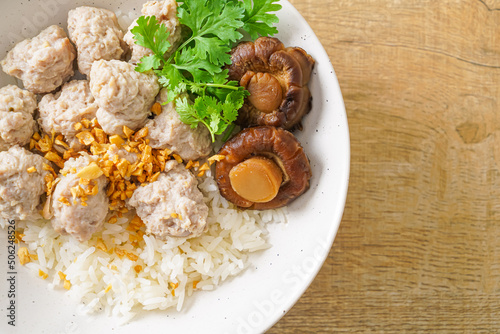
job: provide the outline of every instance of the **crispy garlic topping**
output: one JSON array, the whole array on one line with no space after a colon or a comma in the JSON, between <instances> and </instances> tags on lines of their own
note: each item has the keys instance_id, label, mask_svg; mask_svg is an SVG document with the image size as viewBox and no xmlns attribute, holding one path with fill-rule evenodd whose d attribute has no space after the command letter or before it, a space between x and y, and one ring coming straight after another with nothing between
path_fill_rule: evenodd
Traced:
<instances>
[{"instance_id":1,"label":"crispy garlic topping","mask_svg":"<svg viewBox=\"0 0 500 334\"><path fill-rule=\"evenodd\" d=\"M73 127L78 131L76 136L79 140L82 148L76 151L68 146L61 134L57 134L53 131L50 135L38 133L34 134L30 142L30 150L43 153L45 157L61 169L60 174L76 173L80 180L79 185L72 190L73 199L80 198L82 205L86 205L87 197L97 194L98 188L91 182L104 174L109 181L106 193L110 200L110 210L124 213L128 211L125 206L125 200L131 197L137 187L157 180L161 172L165 171L165 165L168 160L174 159L179 163L184 163L182 158L168 149L154 149L149 145L148 128L143 128L135 132L126 126L123 127L124 136L116 135L108 135L103 131L95 118L91 120L83 119ZM98 156L98 160L79 170L63 170L64 163L71 158L75 158L83 154ZM45 164L43 169L52 172L45 177L48 201L58 200L67 205L72 205L72 201L65 199L52 199L51 195L59 179L56 171L50 166ZM222 158L219 156L214 156L205 163L194 161L187 162L186 169L191 169L197 177L202 177L214 162ZM131 156L136 158L134 162L109 153L109 149L113 144ZM50 205L45 205L43 215L46 219L51 219ZM153 113L157 107L153 105L152 109ZM28 172L32 172L31 168Z\"/></svg>"}]
</instances>

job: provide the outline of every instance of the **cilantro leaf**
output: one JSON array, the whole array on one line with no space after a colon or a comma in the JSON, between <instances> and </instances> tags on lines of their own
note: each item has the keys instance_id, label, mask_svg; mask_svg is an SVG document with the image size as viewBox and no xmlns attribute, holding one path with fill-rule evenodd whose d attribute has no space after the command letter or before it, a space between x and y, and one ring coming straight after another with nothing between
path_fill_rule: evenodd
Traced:
<instances>
[{"instance_id":1,"label":"cilantro leaf","mask_svg":"<svg viewBox=\"0 0 500 334\"><path fill-rule=\"evenodd\" d=\"M224 133L230 124L236 120L239 110L243 104L247 92L243 90L237 90L228 94L225 101L221 101L217 98L206 95L197 97L192 105L189 103L186 97L176 99L176 109L179 114L181 120L195 129L201 123L205 125L209 130L214 142L215 136Z\"/></svg>"},{"instance_id":2,"label":"cilantro leaf","mask_svg":"<svg viewBox=\"0 0 500 334\"><path fill-rule=\"evenodd\" d=\"M237 3L231 2L227 2L225 6L221 8L223 1L211 1L213 12L214 10L214 15L210 17L205 26L207 27L204 33L207 34L212 34L216 36L226 43L235 42L244 36L236 30L243 26L243 22L241 20L244 15L242 8ZM220 11L219 18L216 13Z\"/></svg>"},{"instance_id":3,"label":"cilantro leaf","mask_svg":"<svg viewBox=\"0 0 500 334\"><path fill-rule=\"evenodd\" d=\"M184 98L178 98L175 102L176 106L176 110L179 115L182 122L186 124L191 126L191 128L196 128L201 119L198 117L195 109L193 105L189 103L187 97L182 97Z\"/></svg>"},{"instance_id":4,"label":"cilantro leaf","mask_svg":"<svg viewBox=\"0 0 500 334\"><path fill-rule=\"evenodd\" d=\"M220 64L220 66L231 63L231 57L229 53L231 49L228 45L216 37L196 39L197 44L195 49L196 55L202 59L206 59L208 55L208 60L212 63L216 64Z\"/></svg>"},{"instance_id":5,"label":"cilantro leaf","mask_svg":"<svg viewBox=\"0 0 500 334\"><path fill-rule=\"evenodd\" d=\"M256 39L260 36L274 36L278 31L274 25L275 23L279 22L279 18L275 14L271 14L268 12L274 12L278 11L283 7L279 4L277 4L278 0L243 0L244 7L245 11L243 21L244 22L243 29L248 33L249 33L252 39Z\"/></svg>"},{"instance_id":6,"label":"cilantro leaf","mask_svg":"<svg viewBox=\"0 0 500 334\"><path fill-rule=\"evenodd\" d=\"M169 64L164 66L162 70L156 71L156 72L159 77L159 81L162 85L170 90L174 90L178 86L182 84L186 79L179 69L176 68L173 64Z\"/></svg>"},{"instance_id":7,"label":"cilantro leaf","mask_svg":"<svg viewBox=\"0 0 500 334\"><path fill-rule=\"evenodd\" d=\"M146 72L152 69L159 68L161 65L162 60L157 57L159 56L155 55L150 55L152 56L146 56L142 58L140 63L137 64L136 69L139 72Z\"/></svg>"},{"instance_id":8,"label":"cilantro leaf","mask_svg":"<svg viewBox=\"0 0 500 334\"><path fill-rule=\"evenodd\" d=\"M244 99L246 96L245 92L248 92L243 90L243 94L236 92L232 92L228 94L225 100L223 107L223 115L224 119L227 123L231 123L236 121L238 114L238 110L242 107L244 103Z\"/></svg>"},{"instance_id":9,"label":"cilantro leaf","mask_svg":"<svg viewBox=\"0 0 500 334\"><path fill-rule=\"evenodd\" d=\"M237 2L231 1L224 1L210 0L206 1L194 0L186 0L178 7L178 12L179 22L192 30L192 35L181 47L189 45L193 42L193 53L201 59L205 59L209 58L211 62L219 67L229 63L230 59L227 54L230 50L229 43L235 42L243 36L237 30L243 26L242 19L244 15L244 9Z\"/></svg>"},{"instance_id":10,"label":"cilantro leaf","mask_svg":"<svg viewBox=\"0 0 500 334\"><path fill-rule=\"evenodd\" d=\"M140 72L145 72L149 70L159 68L164 62L164 56L171 46L168 40L170 33L164 24L159 24L155 16L146 17L142 16L137 19L137 26L130 30L133 34L137 45L139 45L149 49L153 52L153 55L143 57L137 67L136 70Z\"/></svg>"},{"instance_id":11,"label":"cilantro leaf","mask_svg":"<svg viewBox=\"0 0 500 334\"><path fill-rule=\"evenodd\" d=\"M223 101L226 100L227 95L233 91L236 90L240 90L244 92L245 96L245 97L250 95L248 91L247 91L242 87L238 85L240 84L236 81L230 81L226 82L223 84L218 83L214 79L215 83L211 84L207 84L207 92L211 95L218 96L219 100Z\"/></svg>"},{"instance_id":12,"label":"cilantro leaf","mask_svg":"<svg viewBox=\"0 0 500 334\"><path fill-rule=\"evenodd\" d=\"M214 113L210 115L210 119L209 128L215 135L218 135L222 133L223 132L222 127L223 129L224 124L225 123L221 120L219 115L215 113Z\"/></svg>"},{"instance_id":13,"label":"cilantro leaf","mask_svg":"<svg viewBox=\"0 0 500 334\"><path fill-rule=\"evenodd\" d=\"M206 84L194 82L190 85L190 91L194 94L201 95L205 95L206 91Z\"/></svg>"},{"instance_id":14,"label":"cilantro leaf","mask_svg":"<svg viewBox=\"0 0 500 334\"><path fill-rule=\"evenodd\" d=\"M211 62L207 59L200 58L196 56L196 50L192 48L186 48L182 53L178 54L175 58L175 64L173 64L176 68L184 70L189 72L193 77L194 81L204 81L205 82L211 80L214 74L221 72L222 70L220 66Z\"/></svg>"}]
</instances>

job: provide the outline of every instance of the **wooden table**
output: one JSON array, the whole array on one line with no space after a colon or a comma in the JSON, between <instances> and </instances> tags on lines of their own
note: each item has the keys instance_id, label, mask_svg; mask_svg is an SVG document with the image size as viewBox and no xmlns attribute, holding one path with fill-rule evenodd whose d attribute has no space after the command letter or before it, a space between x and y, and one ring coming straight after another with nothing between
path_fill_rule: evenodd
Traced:
<instances>
[{"instance_id":1,"label":"wooden table","mask_svg":"<svg viewBox=\"0 0 500 334\"><path fill-rule=\"evenodd\" d=\"M500 0L291 0L311 25L326 49L335 68L345 101L350 128L352 153L350 186L343 220L328 259L312 285L293 308L269 333L330 333L334 332L395 333L500 333L500 327L500 76Z\"/></svg>"}]
</instances>

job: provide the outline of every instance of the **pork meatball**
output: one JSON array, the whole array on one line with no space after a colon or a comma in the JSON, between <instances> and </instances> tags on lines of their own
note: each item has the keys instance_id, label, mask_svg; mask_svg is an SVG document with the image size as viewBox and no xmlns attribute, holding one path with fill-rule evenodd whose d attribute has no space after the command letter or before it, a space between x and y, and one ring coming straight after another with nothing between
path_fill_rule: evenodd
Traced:
<instances>
[{"instance_id":1,"label":"pork meatball","mask_svg":"<svg viewBox=\"0 0 500 334\"><path fill-rule=\"evenodd\" d=\"M123 32L120 27L116 15L108 10L94 7L82 6L69 11L68 16L68 29L70 38L76 45L78 52L78 67L80 72L88 76L93 62L102 59L104 60L121 59L127 49L127 45L123 40Z\"/></svg>"},{"instance_id":2,"label":"pork meatball","mask_svg":"<svg viewBox=\"0 0 500 334\"><path fill-rule=\"evenodd\" d=\"M147 233L151 233L161 239L164 239L169 236L180 237L193 237L201 235L205 231L206 225L206 220L208 216L208 208L203 200L203 196L197 186L197 181L193 174L182 165L173 160L167 162L165 170L156 181L143 187L139 187L128 201L128 205L136 210L137 215L144 221L147 229Z\"/></svg>"},{"instance_id":3,"label":"pork meatball","mask_svg":"<svg viewBox=\"0 0 500 334\"><path fill-rule=\"evenodd\" d=\"M174 50L173 46L178 45L181 38L181 28L177 16L177 2L174 0L167 0L163 1L149 1L144 4L141 12L143 16L155 16L160 24L166 25L167 30L170 34L168 40L171 46L169 50ZM142 57L149 56L153 54L151 50L135 44L135 40L131 30L138 24L136 19L131 25L125 35L124 39L133 53L129 62L136 64L140 61ZM167 57L171 54L167 52Z\"/></svg>"},{"instance_id":4,"label":"pork meatball","mask_svg":"<svg viewBox=\"0 0 500 334\"><path fill-rule=\"evenodd\" d=\"M0 151L8 150L11 146L16 145L23 146L28 143L36 128L36 123L33 118L33 114L37 106L36 98L34 94L30 92L13 85L9 85L0 89Z\"/></svg>"},{"instance_id":5,"label":"pork meatball","mask_svg":"<svg viewBox=\"0 0 500 334\"><path fill-rule=\"evenodd\" d=\"M123 126L126 126L133 130L136 130L143 127L147 120L152 105L159 90L159 86L157 76L153 73L146 74L135 71L135 66L128 63L116 60L107 61L101 60L94 62L90 75L90 83L91 91L99 107L97 114L97 119L103 130L109 134L123 134Z\"/></svg>"},{"instance_id":6,"label":"pork meatball","mask_svg":"<svg viewBox=\"0 0 500 334\"><path fill-rule=\"evenodd\" d=\"M2 61L1 65L4 72L21 80L25 88L34 93L38 94L51 92L60 86L65 82L74 74L73 67L73 62L76 56L75 50L63 29L58 26L54 25L47 28L34 38L25 40L17 44L7 55Z\"/></svg>"},{"instance_id":7,"label":"pork meatball","mask_svg":"<svg viewBox=\"0 0 500 334\"><path fill-rule=\"evenodd\" d=\"M183 123L175 109L174 103L172 102L161 106L161 113L153 119L148 121L145 126L149 129L147 139L150 139L150 147L158 149L163 149L168 148L175 152L185 160L196 160L208 156L211 151L211 138L208 129L204 126L199 126L194 129ZM167 89L162 89L159 96L157 98L157 102L162 103L167 100Z\"/></svg>"},{"instance_id":8,"label":"pork meatball","mask_svg":"<svg viewBox=\"0 0 500 334\"><path fill-rule=\"evenodd\" d=\"M32 153L18 146L13 146L7 151L0 152L0 216L4 219L25 220L30 219L37 219L41 217L38 211L41 196L45 191L45 184L44 179L48 172L44 170L43 164L49 162L41 156Z\"/></svg>"},{"instance_id":9,"label":"pork meatball","mask_svg":"<svg viewBox=\"0 0 500 334\"><path fill-rule=\"evenodd\" d=\"M108 182L106 177L102 175L91 180L89 185L80 184L80 179L86 177L80 173L83 173L85 168L97 160L93 157L89 156L82 156L76 159L74 157L66 162L59 181L56 186L52 195L52 211L54 216L51 221L54 230L64 235L69 234L73 236L80 241L85 241L91 238L92 234L98 230L103 224L108 211L108 206L109 200L106 195L105 188ZM78 191L85 192L86 199L78 194ZM70 173L74 167L77 173ZM79 186L82 190L77 190ZM98 190L93 190L95 186Z\"/></svg>"},{"instance_id":10,"label":"pork meatball","mask_svg":"<svg viewBox=\"0 0 500 334\"><path fill-rule=\"evenodd\" d=\"M39 104L39 117L38 121L41 128L47 133L51 133L52 130L63 135L72 148L78 149L81 145L75 136L78 132L75 128L75 124L85 118L90 120L96 117L96 113L98 108L90 91L89 81L84 80L76 80L65 84L60 91L55 94L48 94L43 97Z\"/></svg>"}]
</instances>

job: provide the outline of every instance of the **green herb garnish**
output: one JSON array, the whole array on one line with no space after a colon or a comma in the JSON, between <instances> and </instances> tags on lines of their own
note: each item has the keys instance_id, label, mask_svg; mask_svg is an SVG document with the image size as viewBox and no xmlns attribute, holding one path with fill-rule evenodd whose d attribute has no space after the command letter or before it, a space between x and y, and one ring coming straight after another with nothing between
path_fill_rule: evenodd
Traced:
<instances>
[{"instance_id":1,"label":"green herb garnish","mask_svg":"<svg viewBox=\"0 0 500 334\"><path fill-rule=\"evenodd\" d=\"M223 68L231 63L230 51L232 46L243 37L242 32L247 32L253 40L259 36L275 35L278 31L273 25L278 21L278 17L270 12L278 11L281 7L276 0L207 0L185 0L178 8L178 20L189 32L187 37L168 59L166 54L170 47L168 30L163 24L159 24L155 17L140 17L137 21L137 26L132 29L137 44L153 51L153 55L142 58L135 70L142 72L152 70L158 75L160 84L168 89L168 102L175 101L178 114L183 122L195 128L201 123L208 128L214 141L216 135L220 135L236 120L238 113L249 93L236 82L228 80L228 71Z\"/></svg>"},{"instance_id":2,"label":"green herb garnish","mask_svg":"<svg viewBox=\"0 0 500 334\"><path fill-rule=\"evenodd\" d=\"M278 33L278 30L274 27L274 23L280 22L277 16L269 13L279 11L282 5L276 4L277 0L253 0L253 7L252 4L252 0L244 0L245 14L243 20L244 24L243 29L250 34L251 38L255 39L261 36L272 36Z\"/></svg>"}]
</instances>

